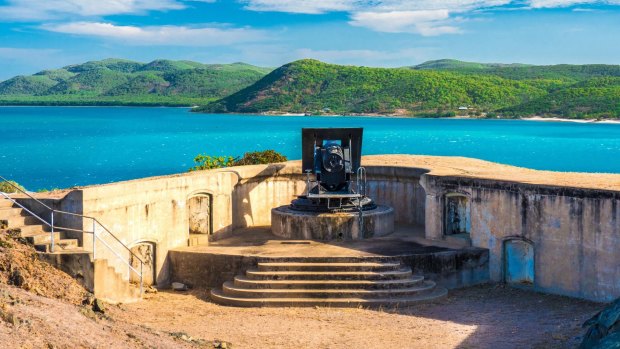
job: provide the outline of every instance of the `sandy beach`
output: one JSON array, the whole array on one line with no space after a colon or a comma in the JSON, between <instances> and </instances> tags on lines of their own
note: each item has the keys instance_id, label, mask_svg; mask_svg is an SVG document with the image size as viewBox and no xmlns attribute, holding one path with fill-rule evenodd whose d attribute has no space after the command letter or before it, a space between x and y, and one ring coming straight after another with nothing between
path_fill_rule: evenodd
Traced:
<instances>
[{"instance_id":1,"label":"sandy beach","mask_svg":"<svg viewBox=\"0 0 620 349\"><path fill-rule=\"evenodd\" d=\"M609 124L620 124L620 120L606 119L599 120L595 119L572 119L553 117L547 117L533 116L535 117L520 118L521 120L532 121L558 122L586 123Z\"/></svg>"}]
</instances>

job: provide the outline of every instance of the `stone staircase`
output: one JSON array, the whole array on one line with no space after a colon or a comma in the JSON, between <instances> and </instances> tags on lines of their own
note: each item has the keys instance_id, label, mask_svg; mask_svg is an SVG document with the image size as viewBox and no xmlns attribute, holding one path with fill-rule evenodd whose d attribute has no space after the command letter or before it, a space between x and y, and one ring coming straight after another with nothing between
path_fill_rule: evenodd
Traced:
<instances>
[{"instance_id":1,"label":"stone staircase","mask_svg":"<svg viewBox=\"0 0 620 349\"><path fill-rule=\"evenodd\" d=\"M51 237L50 228L46 225L42 224L38 219L31 215L21 208L15 207L11 201L6 199L0 199L0 227L10 231L16 237L23 238L33 245L37 251L47 253L51 252ZM58 231L54 231L54 240L55 248L58 253L65 251L84 252L82 248L78 246L78 239L66 238L64 232Z\"/></svg>"},{"instance_id":2,"label":"stone staircase","mask_svg":"<svg viewBox=\"0 0 620 349\"><path fill-rule=\"evenodd\" d=\"M0 197L0 230L9 231L13 237L22 238L34 246L38 253L39 258L74 277L86 288L99 298L112 303L133 301L141 297L140 290L129 283L125 273L121 274L113 267L108 265L108 260L93 260L91 251L85 250L79 243L78 239L66 237L67 232L59 231L54 231L54 252L51 252L51 229L26 211L7 199Z\"/></svg>"},{"instance_id":3,"label":"stone staircase","mask_svg":"<svg viewBox=\"0 0 620 349\"><path fill-rule=\"evenodd\" d=\"M222 288L211 290L211 299L218 304L245 307L278 307L297 306L354 307L407 306L422 302L435 300L447 295L447 290L422 276L412 275L411 269L402 265L399 261L365 261L355 258L342 257L336 261L332 258L327 259L305 258L283 261L267 261L258 263L257 268L248 270L244 276L235 276L234 281L225 282Z\"/></svg>"}]
</instances>

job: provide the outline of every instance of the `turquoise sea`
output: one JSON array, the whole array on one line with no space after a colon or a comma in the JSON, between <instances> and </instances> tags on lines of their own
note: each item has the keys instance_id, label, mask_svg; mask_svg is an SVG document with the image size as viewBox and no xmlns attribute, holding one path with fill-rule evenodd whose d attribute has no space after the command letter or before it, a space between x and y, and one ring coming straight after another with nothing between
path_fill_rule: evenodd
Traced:
<instances>
[{"instance_id":1,"label":"turquoise sea","mask_svg":"<svg viewBox=\"0 0 620 349\"><path fill-rule=\"evenodd\" d=\"M151 176L183 172L193 165L193 157L199 153L240 156L246 151L272 149L282 152L291 159L300 159L300 128L305 127L364 127L363 154L397 153L464 156L537 169L560 171L602 172L620 173L620 124L582 124L563 122L540 122L509 120L418 119L370 117L321 117L194 114L183 108L73 107L0 107L0 175L16 180L30 190L102 183Z\"/></svg>"}]
</instances>

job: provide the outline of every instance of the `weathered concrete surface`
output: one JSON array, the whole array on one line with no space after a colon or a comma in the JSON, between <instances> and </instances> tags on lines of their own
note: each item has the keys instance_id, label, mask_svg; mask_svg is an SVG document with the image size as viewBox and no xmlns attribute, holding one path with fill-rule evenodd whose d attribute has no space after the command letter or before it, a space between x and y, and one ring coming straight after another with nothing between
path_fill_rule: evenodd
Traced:
<instances>
[{"instance_id":1,"label":"weathered concrete surface","mask_svg":"<svg viewBox=\"0 0 620 349\"><path fill-rule=\"evenodd\" d=\"M394 211L390 206L379 205L373 210L363 211L362 218L362 233L359 228L359 213L355 212L327 213L301 212L290 209L288 205L284 205L271 210L271 230L274 235L285 238L294 239L337 240L363 239L388 235L394 232Z\"/></svg>"},{"instance_id":2,"label":"weathered concrete surface","mask_svg":"<svg viewBox=\"0 0 620 349\"><path fill-rule=\"evenodd\" d=\"M446 193L458 193L469 197L469 223L472 245L490 249L489 262L491 279L503 281L503 241L510 238L525 238L533 242L535 263L535 287L540 290L596 300L607 300L620 296L620 255L614 252L620 250L620 175L602 174L565 173L532 170L460 157L442 157L395 155L363 157L363 165L368 169L368 193L377 203L393 207L396 224L426 224L426 238L440 240L444 238L444 202ZM202 171L80 188L55 195L58 207L65 210L95 216L125 243L130 246L143 242L155 243L157 284L169 282L168 249L186 245L189 237L187 200L196 194L205 193L213 196L213 240L224 238L236 228L270 225L272 208L287 204L305 189L305 178L300 173L300 161L280 164L248 166L218 170ZM89 221L65 217L63 224L91 229ZM79 238L87 248L93 243L89 234ZM111 265L115 257L109 255Z\"/></svg>"},{"instance_id":3,"label":"weathered concrete surface","mask_svg":"<svg viewBox=\"0 0 620 349\"><path fill-rule=\"evenodd\" d=\"M428 175L422 180L427 193L426 208L426 237L433 239L443 239L444 229L442 215L446 194L459 193L468 196L471 207L471 241L474 246L488 248L490 252L490 278L495 281L504 281L506 277L506 258L505 243L513 239L520 239L531 244L533 248L534 278L533 287L537 290L600 301L609 301L620 296L620 206L620 192L511 183L490 180L434 176Z\"/></svg>"},{"instance_id":4,"label":"weathered concrete surface","mask_svg":"<svg viewBox=\"0 0 620 349\"><path fill-rule=\"evenodd\" d=\"M94 271L94 285L93 294L98 298L110 303L128 303L137 301L141 298L139 286L135 286L127 282L127 275L120 274L115 268L108 265L108 261L105 259L98 259L93 261Z\"/></svg>"},{"instance_id":5,"label":"weathered concrete surface","mask_svg":"<svg viewBox=\"0 0 620 349\"><path fill-rule=\"evenodd\" d=\"M80 253L38 253L39 258L44 261L61 270L76 279L86 289L92 292L94 288L94 270L91 258L92 257L90 253L82 252Z\"/></svg>"},{"instance_id":6,"label":"weathered concrete surface","mask_svg":"<svg viewBox=\"0 0 620 349\"><path fill-rule=\"evenodd\" d=\"M224 239L210 246L200 246L175 249L169 251L172 281L180 282L199 288L218 288L226 281L232 280L235 276L244 274L246 270L256 267L258 262L319 262L323 263L342 262L399 262L410 267L415 275L421 275L443 287L458 288L488 282L488 250L478 248L454 249L447 247L430 246L422 244L424 240L416 239L413 231L405 229L386 237L370 239L335 242L303 241L291 241L272 235L266 230L253 232L257 237L250 239L243 239L245 231L235 237Z\"/></svg>"},{"instance_id":7,"label":"weathered concrete surface","mask_svg":"<svg viewBox=\"0 0 620 349\"><path fill-rule=\"evenodd\" d=\"M48 195L48 199L54 202L55 208L95 217L130 248L145 241L155 244L155 263L156 283L162 285L168 283L167 251L171 248L187 245L189 237L189 213L188 200L198 195L207 194L212 198L212 222L213 234L209 240L216 240L227 237L234 229L249 227L269 225L271 221L271 209L290 203L292 199L305 191L305 179L301 172L299 161L280 164L248 166L186 173L176 175L157 177L86 187ZM400 168L368 168L368 190L378 204L398 204L393 215L397 222L420 224L423 217L423 192L419 183L419 177L425 170ZM92 221L85 219L57 215L56 220L67 227L92 231ZM127 267L101 243L97 243L97 255L107 259L118 271L123 270ZM129 261L129 253L104 231L100 230L98 235ZM92 234L77 234L83 247L92 249Z\"/></svg>"}]
</instances>

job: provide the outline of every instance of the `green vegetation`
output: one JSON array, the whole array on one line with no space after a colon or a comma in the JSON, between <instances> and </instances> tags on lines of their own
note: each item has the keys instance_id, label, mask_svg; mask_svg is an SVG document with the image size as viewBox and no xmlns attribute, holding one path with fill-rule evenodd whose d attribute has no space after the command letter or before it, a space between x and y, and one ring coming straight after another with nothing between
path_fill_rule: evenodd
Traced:
<instances>
[{"instance_id":1,"label":"green vegetation","mask_svg":"<svg viewBox=\"0 0 620 349\"><path fill-rule=\"evenodd\" d=\"M231 156L212 156L204 154L199 154L194 158L195 166L189 169L190 172L193 171L205 170L221 168L233 166L235 158Z\"/></svg>"},{"instance_id":2,"label":"green vegetation","mask_svg":"<svg viewBox=\"0 0 620 349\"><path fill-rule=\"evenodd\" d=\"M249 152L245 153L241 159L237 159L234 163L234 166L266 164L284 162L288 160L285 156L279 153L274 150L267 150L263 151L259 151Z\"/></svg>"},{"instance_id":3,"label":"green vegetation","mask_svg":"<svg viewBox=\"0 0 620 349\"><path fill-rule=\"evenodd\" d=\"M52 70L46 70L30 76L18 76L0 83L0 105L117 105L140 106L158 105L165 106L190 106L207 103L235 92L252 84L267 74L272 69L257 67L243 63L223 64L204 64L187 61L156 60L147 64L119 59L107 59L100 61L93 61Z\"/></svg>"},{"instance_id":4,"label":"green vegetation","mask_svg":"<svg viewBox=\"0 0 620 349\"><path fill-rule=\"evenodd\" d=\"M533 115L580 117L620 117L620 95L619 90L620 66L602 65L574 65L534 66L519 64L493 64L473 63L448 60L428 62L415 67L399 68L375 68L332 65L313 60L300 60L280 67L249 87L196 109L200 112L234 112L257 113L266 112L328 114L393 114L427 117L448 117L458 115L467 115L477 117L513 117Z\"/></svg>"},{"instance_id":5,"label":"green vegetation","mask_svg":"<svg viewBox=\"0 0 620 349\"><path fill-rule=\"evenodd\" d=\"M18 192L18 189L14 188L16 187L23 191L27 190L26 189L15 181L9 180L10 184L9 184L5 182L0 182L0 192L9 193L13 193Z\"/></svg>"},{"instance_id":6,"label":"green vegetation","mask_svg":"<svg viewBox=\"0 0 620 349\"><path fill-rule=\"evenodd\" d=\"M620 76L620 65L614 65L593 64L585 65L570 65L566 64L541 66L518 64L480 63L464 62L456 60L437 60L423 63L409 68L416 70L435 70L450 71L465 74L492 75L515 80L539 79L558 80L568 82L575 82L586 79L595 77L614 76Z\"/></svg>"},{"instance_id":7,"label":"green vegetation","mask_svg":"<svg viewBox=\"0 0 620 349\"><path fill-rule=\"evenodd\" d=\"M66 105L187 106L202 105L194 111L203 112L283 113L338 114L391 114L424 117L441 117L464 116L494 118L509 118L535 115L574 118L620 118L620 65L559 65L545 66L465 62L447 59L427 62L416 66L399 68L375 68L333 65L313 60L301 60L287 64L275 70L240 63L226 64L204 64L188 61L156 60L147 64L120 59L107 59L69 66L59 69L42 71L31 76L18 76L0 83L0 105Z\"/></svg>"},{"instance_id":8,"label":"green vegetation","mask_svg":"<svg viewBox=\"0 0 620 349\"><path fill-rule=\"evenodd\" d=\"M274 150L265 150L263 151L246 152L243 157L237 158L230 156L211 156L203 154L200 154L194 158L195 166L188 170L191 171L214 169L234 166L251 165L275 163L287 161L287 158Z\"/></svg>"}]
</instances>

